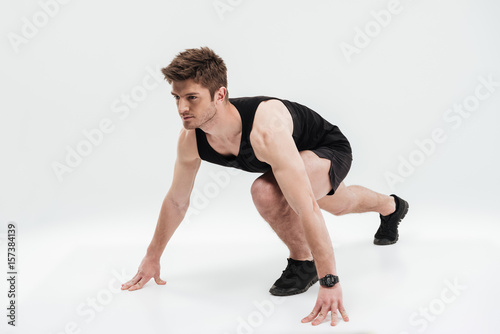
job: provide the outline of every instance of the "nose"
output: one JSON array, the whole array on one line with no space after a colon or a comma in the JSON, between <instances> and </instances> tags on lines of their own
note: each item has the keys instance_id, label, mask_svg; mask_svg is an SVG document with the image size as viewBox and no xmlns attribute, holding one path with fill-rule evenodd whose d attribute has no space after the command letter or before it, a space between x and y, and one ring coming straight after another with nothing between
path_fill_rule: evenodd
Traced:
<instances>
[{"instance_id":1,"label":"nose","mask_svg":"<svg viewBox=\"0 0 500 334\"><path fill-rule=\"evenodd\" d=\"M178 107L179 113L183 114L184 113L188 111L189 109L187 101L183 101L182 97L181 99L178 100Z\"/></svg>"}]
</instances>

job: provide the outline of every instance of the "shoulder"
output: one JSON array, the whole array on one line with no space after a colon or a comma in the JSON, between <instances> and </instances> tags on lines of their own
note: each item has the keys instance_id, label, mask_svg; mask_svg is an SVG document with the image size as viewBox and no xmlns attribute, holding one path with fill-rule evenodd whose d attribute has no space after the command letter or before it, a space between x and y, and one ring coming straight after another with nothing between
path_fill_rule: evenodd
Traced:
<instances>
[{"instance_id":1,"label":"shoulder","mask_svg":"<svg viewBox=\"0 0 500 334\"><path fill-rule=\"evenodd\" d=\"M265 110L269 112L275 112L279 111L283 112L284 111L288 111L287 107L284 104L281 100L273 98L272 98L260 102L258 108L257 107L257 112L260 110Z\"/></svg>"},{"instance_id":2,"label":"shoulder","mask_svg":"<svg viewBox=\"0 0 500 334\"><path fill-rule=\"evenodd\" d=\"M178 143L177 155L179 160L189 162L187 161L192 161L200 159L197 146L195 129L188 129L182 128L179 134Z\"/></svg>"},{"instance_id":3,"label":"shoulder","mask_svg":"<svg viewBox=\"0 0 500 334\"><path fill-rule=\"evenodd\" d=\"M271 164L272 153L287 145L285 143L293 142L292 136L293 130L293 121L289 112L285 105L280 100L269 100L261 103L256 112L252 130L250 134L250 141L255 153L256 157L260 160Z\"/></svg>"},{"instance_id":4,"label":"shoulder","mask_svg":"<svg viewBox=\"0 0 500 334\"><path fill-rule=\"evenodd\" d=\"M293 121L290 113L285 105L280 100L274 99L260 102L256 111L253 125L251 133L251 139L256 137L267 136L273 134L277 135L280 134L291 134L293 131Z\"/></svg>"}]
</instances>

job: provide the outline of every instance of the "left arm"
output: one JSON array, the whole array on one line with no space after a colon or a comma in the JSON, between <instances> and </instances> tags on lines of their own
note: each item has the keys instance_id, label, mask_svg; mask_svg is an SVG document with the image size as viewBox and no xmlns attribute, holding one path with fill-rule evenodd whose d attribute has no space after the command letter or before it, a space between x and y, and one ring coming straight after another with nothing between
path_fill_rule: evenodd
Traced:
<instances>
[{"instance_id":1,"label":"left arm","mask_svg":"<svg viewBox=\"0 0 500 334\"><path fill-rule=\"evenodd\" d=\"M285 198L290 206L299 217L304 229L305 235L314 258L317 268L319 277L329 274L336 274L335 264L332 245L322 214L316 200L302 159L297 149L292 136L293 126L287 110L280 108L281 101L272 100L262 103L259 107L250 137L255 154L258 159L271 165L274 176Z\"/></svg>"},{"instance_id":2,"label":"left arm","mask_svg":"<svg viewBox=\"0 0 500 334\"><path fill-rule=\"evenodd\" d=\"M285 198L290 206L298 216L304 230L305 236L314 258L319 278L329 274L337 275L332 244L321 212L316 200L302 159L298 151L292 136L293 124L290 114L286 108L280 101L272 100L260 104L256 114L250 140L257 158L271 165L274 176ZM342 295L340 285L338 284L332 288L321 288L313 313L302 321L310 321L320 315L312 324L319 324L330 310L335 314L338 308L346 321L347 318L342 303ZM332 324L335 322L332 315Z\"/></svg>"}]
</instances>

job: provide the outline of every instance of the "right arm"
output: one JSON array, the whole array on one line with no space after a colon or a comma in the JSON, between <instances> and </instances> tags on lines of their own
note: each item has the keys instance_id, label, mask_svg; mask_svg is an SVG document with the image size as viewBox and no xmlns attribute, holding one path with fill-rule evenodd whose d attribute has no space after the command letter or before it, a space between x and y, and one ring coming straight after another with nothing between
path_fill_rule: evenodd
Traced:
<instances>
[{"instance_id":1,"label":"right arm","mask_svg":"<svg viewBox=\"0 0 500 334\"><path fill-rule=\"evenodd\" d=\"M146 255L142 261L137 274L129 281L122 285L122 290L126 290L133 291L142 288L153 277L158 285L167 283L160 279L160 258L168 242L177 228L183 220L189 206L189 201L196 175L201 163L201 160L198 154L196 143L195 131L182 129L179 138L177 150L177 158L175 164L172 184L163 202L154 234L153 238L147 250Z\"/></svg>"}]
</instances>

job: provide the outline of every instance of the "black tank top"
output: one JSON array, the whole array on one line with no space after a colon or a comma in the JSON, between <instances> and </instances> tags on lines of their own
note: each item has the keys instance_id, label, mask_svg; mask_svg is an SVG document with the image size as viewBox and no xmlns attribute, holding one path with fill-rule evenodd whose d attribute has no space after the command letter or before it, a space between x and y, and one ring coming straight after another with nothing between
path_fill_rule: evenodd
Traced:
<instances>
[{"instance_id":1,"label":"black tank top","mask_svg":"<svg viewBox=\"0 0 500 334\"><path fill-rule=\"evenodd\" d=\"M304 106L297 103L266 96L253 97L231 98L229 100L236 108L240 115L242 123L242 130L240 148L238 155L222 155L215 151L209 144L207 140L206 135L201 129L196 128L196 138L199 155L201 159L209 162L225 166L229 166L251 172L258 172L262 173L271 169L270 165L257 159L251 146L249 137L253 124L255 113L260 103L263 101L274 99L281 101L288 108L293 120L293 138L297 147L298 151L309 150L325 146L341 152L351 153L351 148L349 142L341 132L337 126L331 124L314 111Z\"/></svg>"}]
</instances>

